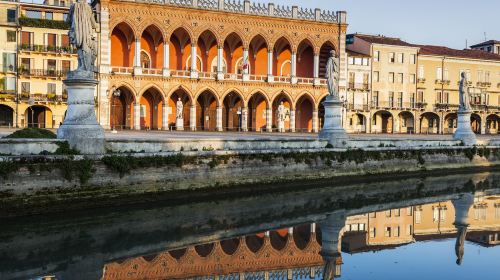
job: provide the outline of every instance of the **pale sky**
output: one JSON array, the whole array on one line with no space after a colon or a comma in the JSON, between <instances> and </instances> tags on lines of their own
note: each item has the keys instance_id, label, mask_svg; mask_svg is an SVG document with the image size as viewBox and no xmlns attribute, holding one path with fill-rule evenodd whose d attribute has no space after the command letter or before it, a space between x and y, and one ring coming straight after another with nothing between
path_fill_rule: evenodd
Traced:
<instances>
[{"instance_id":1,"label":"pale sky","mask_svg":"<svg viewBox=\"0 0 500 280\"><path fill-rule=\"evenodd\" d=\"M400 0L269 0L261 0L257 2L274 2L275 4L296 5L300 7L319 8L330 10L346 10L349 23L348 33L365 33L399 37L412 43L421 44L442 45L459 49L464 49L467 39L469 46L484 41L485 33L488 40L500 40L500 0L420 0L416 1Z\"/></svg>"}]
</instances>

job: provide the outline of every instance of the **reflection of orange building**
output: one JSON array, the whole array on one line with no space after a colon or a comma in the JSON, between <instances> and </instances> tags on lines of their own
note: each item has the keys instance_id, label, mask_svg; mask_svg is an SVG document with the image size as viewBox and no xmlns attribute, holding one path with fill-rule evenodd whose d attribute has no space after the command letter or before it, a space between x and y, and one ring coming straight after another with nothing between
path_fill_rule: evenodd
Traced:
<instances>
[{"instance_id":1,"label":"reflection of orange building","mask_svg":"<svg viewBox=\"0 0 500 280\"><path fill-rule=\"evenodd\" d=\"M320 103L327 93L324 78L325 66L331 49L339 50L341 65L346 65L345 44L346 16L344 12L335 13L318 10L306 10L295 7L286 8L272 4L212 0L202 1L173 1L144 3L115 0L102 0L96 7L100 14L101 28L101 38L99 112L101 124L107 127L113 125L136 129L166 129L176 125L176 102L180 99L184 104L183 113L184 126L194 130L269 130L277 126L276 113L279 105L282 101L289 111L284 127L289 131L318 131ZM341 86L345 87L345 69L341 69ZM120 90L119 96L114 96L115 88Z\"/></svg>"},{"instance_id":2,"label":"reflection of orange building","mask_svg":"<svg viewBox=\"0 0 500 280\"><path fill-rule=\"evenodd\" d=\"M272 276L280 275L287 279L297 278L299 276L308 276L312 278L322 273L324 262L319 253L321 248L316 237L315 226L304 225L288 230L280 230L254 235L180 249L167 251L154 256L141 257L127 260L123 262L116 262L110 263L105 266L103 279L175 279L205 276L234 275L244 275L248 277L254 276L260 279L268 279ZM335 261L339 268L342 261L340 257Z\"/></svg>"}]
</instances>

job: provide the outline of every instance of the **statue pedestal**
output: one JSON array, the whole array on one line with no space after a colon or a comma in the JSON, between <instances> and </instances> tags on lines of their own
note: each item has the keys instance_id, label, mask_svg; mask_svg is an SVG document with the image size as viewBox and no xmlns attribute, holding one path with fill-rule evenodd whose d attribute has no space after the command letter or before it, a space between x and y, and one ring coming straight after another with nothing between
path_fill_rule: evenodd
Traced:
<instances>
[{"instance_id":1,"label":"statue pedestal","mask_svg":"<svg viewBox=\"0 0 500 280\"><path fill-rule=\"evenodd\" d=\"M184 120L182 119L177 118L176 121L176 130L179 131L183 131L184 129Z\"/></svg>"},{"instance_id":2,"label":"statue pedestal","mask_svg":"<svg viewBox=\"0 0 500 280\"><path fill-rule=\"evenodd\" d=\"M348 139L348 137L345 130L342 126L342 102L334 99L332 96L328 96L323 103L325 109L324 124L323 128L319 135L319 139L326 140L335 147L344 147Z\"/></svg>"},{"instance_id":3,"label":"statue pedestal","mask_svg":"<svg viewBox=\"0 0 500 280\"><path fill-rule=\"evenodd\" d=\"M90 72L69 72L67 80L63 81L68 91L68 104L66 116L62 125L57 131L57 135L58 139L63 139L67 140L71 147L83 154L105 154L105 144L104 129L98 124L95 113L94 94L96 86L99 83L94 78L94 73Z\"/></svg>"},{"instance_id":4,"label":"statue pedestal","mask_svg":"<svg viewBox=\"0 0 500 280\"><path fill-rule=\"evenodd\" d=\"M280 120L278 122L278 132L283 133L285 132L285 122Z\"/></svg>"},{"instance_id":5,"label":"statue pedestal","mask_svg":"<svg viewBox=\"0 0 500 280\"><path fill-rule=\"evenodd\" d=\"M467 146L472 146L476 144L477 142L476 136L471 127L471 116L472 112L470 111L463 111L459 110L457 114L458 116L456 133L455 131L453 138L455 140L460 140Z\"/></svg>"}]
</instances>

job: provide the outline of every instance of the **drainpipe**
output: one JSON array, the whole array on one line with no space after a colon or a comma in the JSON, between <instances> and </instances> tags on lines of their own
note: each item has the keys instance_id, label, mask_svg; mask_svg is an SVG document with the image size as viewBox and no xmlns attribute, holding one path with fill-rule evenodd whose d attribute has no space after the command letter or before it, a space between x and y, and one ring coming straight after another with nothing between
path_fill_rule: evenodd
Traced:
<instances>
[{"instance_id":1,"label":"drainpipe","mask_svg":"<svg viewBox=\"0 0 500 280\"><path fill-rule=\"evenodd\" d=\"M15 81L15 88L16 92L15 96L16 108L16 123L15 127L19 129L19 104L20 100L19 87L19 70L18 72L19 67L18 66L20 61L19 58L19 47L20 31L20 27L18 19L19 17L20 11L20 7L18 4L16 11L16 63L15 68L16 66L15 73L16 78Z\"/></svg>"}]
</instances>

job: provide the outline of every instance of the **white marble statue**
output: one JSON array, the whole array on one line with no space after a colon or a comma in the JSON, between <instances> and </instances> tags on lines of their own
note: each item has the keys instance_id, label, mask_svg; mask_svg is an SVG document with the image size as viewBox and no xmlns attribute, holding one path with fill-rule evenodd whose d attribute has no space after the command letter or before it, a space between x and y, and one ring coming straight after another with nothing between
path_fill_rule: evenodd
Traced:
<instances>
[{"instance_id":1,"label":"white marble statue","mask_svg":"<svg viewBox=\"0 0 500 280\"><path fill-rule=\"evenodd\" d=\"M287 111L286 106L285 108L284 104L282 100L280 104L278 107L278 112L277 116L278 124L278 128L279 132L284 132L285 128L285 122Z\"/></svg>"},{"instance_id":2,"label":"white marble statue","mask_svg":"<svg viewBox=\"0 0 500 280\"><path fill-rule=\"evenodd\" d=\"M176 117L178 120L183 119L183 104L180 97L179 99L178 97L178 100L176 104Z\"/></svg>"},{"instance_id":3,"label":"white marble statue","mask_svg":"<svg viewBox=\"0 0 500 280\"><path fill-rule=\"evenodd\" d=\"M465 72L461 72L461 78L459 88L459 92L460 104L459 111L470 111L471 107L469 95L467 83L468 83Z\"/></svg>"},{"instance_id":4,"label":"white marble statue","mask_svg":"<svg viewBox=\"0 0 500 280\"><path fill-rule=\"evenodd\" d=\"M339 76L339 64L337 56L336 58L336 54L335 50L330 51L331 57L327 60L326 72L326 76L329 94L333 97L334 100L339 100L338 86Z\"/></svg>"},{"instance_id":5,"label":"white marble statue","mask_svg":"<svg viewBox=\"0 0 500 280\"><path fill-rule=\"evenodd\" d=\"M78 67L76 72L86 71L87 72L96 72L95 64L97 55L97 47L98 45L96 33L98 26L95 20L92 9L86 1L87 0L76 0L78 1L72 4L66 22L70 25L69 36L71 44L77 49L78 59Z\"/></svg>"}]
</instances>

